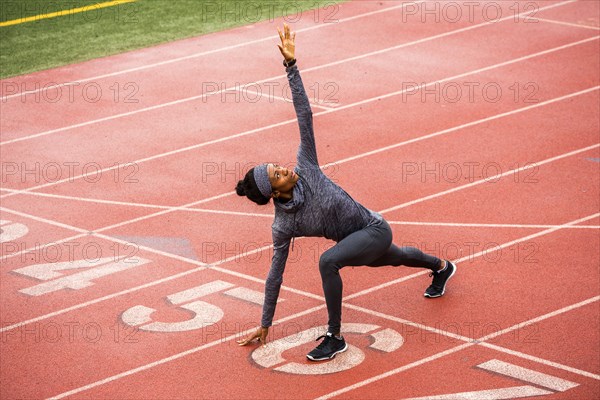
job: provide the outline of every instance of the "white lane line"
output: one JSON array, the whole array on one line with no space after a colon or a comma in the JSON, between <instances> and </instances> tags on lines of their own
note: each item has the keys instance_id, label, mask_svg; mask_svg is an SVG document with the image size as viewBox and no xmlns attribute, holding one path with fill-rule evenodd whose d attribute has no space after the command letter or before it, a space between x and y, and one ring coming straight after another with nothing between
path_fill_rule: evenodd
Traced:
<instances>
[{"instance_id":1,"label":"white lane line","mask_svg":"<svg viewBox=\"0 0 600 400\"><path fill-rule=\"evenodd\" d=\"M156 217L161 215L187 207L191 207L196 205L215 200L228 196L231 193L225 193L189 203L180 207L169 207L165 210L146 215L146 216L139 217L94 230L94 234L100 237L99 233L111 229L137 222L150 218ZM7 255L0 257L0 261L33 251L37 251L45 249L47 246L51 246L67 242L81 237L91 233L92 232L86 231L86 233L69 237L40 246L38 245ZM33 218L30 214L20 213L16 211L5 208L6 212L11 212L18 215L22 215L28 218ZM110 240L117 241L114 238Z\"/></svg>"},{"instance_id":2,"label":"white lane line","mask_svg":"<svg viewBox=\"0 0 600 400\"><path fill-rule=\"evenodd\" d=\"M176 206L168 206L151 204L119 201L89 198L73 196L55 194L39 192L30 192L14 189L5 189L3 190L17 195L20 194L25 195L41 197L69 200L99 204L117 205L122 206L146 208L159 209L180 209Z\"/></svg>"},{"instance_id":3,"label":"white lane line","mask_svg":"<svg viewBox=\"0 0 600 400\"><path fill-rule=\"evenodd\" d=\"M109 200L70 196L38 192L27 192L11 189L7 189L7 191L28 196L54 198L101 204L119 205L143 208L160 209L175 211L182 211L217 214L267 218L273 218L273 213L255 213L190 207L186 206L173 206ZM414 221L394 221L388 220L387 222L391 225L423 226L444 227L461 227L506 228L543 229L561 226L556 224L512 224L490 223L438 222ZM600 225L580 225L578 226L570 226L566 229L600 229Z\"/></svg>"},{"instance_id":4,"label":"white lane line","mask_svg":"<svg viewBox=\"0 0 600 400\"><path fill-rule=\"evenodd\" d=\"M542 21L550 23L563 25L567 26L580 28L589 29L597 31L600 31L600 27L586 25L555 20L545 18L541 18L535 17L536 20Z\"/></svg>"},{"instance_id":5,"label":"white lane line","mask_svg":"<svg viewBox=\"0 0 600 400\"><path fill-rule=\"evenodd\" d=\"M579 303L575 305L563 308L564 309L559 310L541 317L539 317L521 324L515 325L512 327L498 332L505 333L515 329L519 329L526 325L530 323L535 323L529 321L538 321L542 319L548 318L551 316L557 315L564 312L574 309L582 305L588 304L592 301L588 300L587 301ZM132 373L138 372L145 369L149 368L153 366L161 364L168 361L162 360L156 363L152 363L151 366L146 366L124 373L126 375L120 374L116 376L121 377L126 376ZM106 299L116 297L117 294L113 295L105 296L102 300L98 299L86 303L86 305L93 304ZM10 327L6 327L0 330L2 332L9 329L12 329L12 327L21 326L25 323L20 323ZM319 296L313 295L309 293L309 297L314 298L323 299ZM192 272L190 270L178 275L182 276ZM81 308L80 306L73 306L75 307L70 307L69 311L74 309ZM262 281L264 284L264 281L253 277L249 277L256 281ZM152 286L152 283L148 283L150 284L142 285L142 287L147 287ZM176 355L168 358L168 360L175 359L172 357L179 358L180 357ZM476 342L467 343L463 346L470 346ZM172 277L168 277L162 280L165 281L173 279ZM217 269L229 274L229 271L222 269ZM130 292L134 290L130 289L129 290L118 293L122 294L125 292ZM234 275L244 277L243 274L237 273ZM325 306L318 306L314 310L323 308ZM296 293L300 292L302 295L302 291L294 290L292 291ZM103 384L109 381L103 380L99 384ZM195 351L198 351L206 346L202 346ZM56 312L52 315L57 315L62 312ZM599 296L591 300L597 300L600 296ZM201 269L196 269L192 271L196 272ZM98 382L92 385L97 386ZM34 320L38 320L42 318L37 318ZM482 342L485 338L480 339ZM578 221L574 221L571 223L575 223ZM287 318L295 318L291 316ZM222 343L219 339L218 343ZM491 336L489 334L486 338ZM223 259L222 262L226 262ZM218 344L214 342L213 342L213 344ZM185 352L186 355L189 352ZM114 379L110 379L110 381L114 380ZM305 314L300 313L304 316ZM179 354L184 354L183 352ZM115 378L116 380L120 378ZM91 385L85 387L87 388ZM154 249L150 249L151 251ZM236 336L234 335L232 338ZM461 346L457 346L460 348ZM84 389L82 390L88 390ZM450 351L453 352L455 351ZM79 389L74 389L77 390ZM70 393L72 392L67 392Z\"/></svg>"},{"instance_id":6,"label":"white lane line","mask_svg":"<svg viewBox=\"0 0 600 400\"><path fill-rule=\"evenodd\" d=\"M397 374L399 373L437 359L446 355L462 350L475 344L474 341L469 343L465 343L429 357L425 358L395 369L372 377L367 379L345 387L317 398L317 400L323 400L338 396L369 384ZM489 338L499 336L503 332L505 333L536 322L541 319L545 319L562 314L590 303L599 300L599 296L568 306L547 314L543 316L532 319L504 330L493 333L478 340L483 341Z\"/></svg>"},{"instance_id":7,"label":"white lane line","mask_svg":"<svg viewBox=\"0 0 600 400\"><path fill-rule=\"evenodd\" d=\"M322 169L333 165L337 165L375 154L408 144L453 132L468 127L540 107L576 96L597 90L600 86L596 86L587 89L507 112L443 130L377 149L324 165ZM132 162L137 164L204 147L210 145L249 135L258 132L296 122L297 118L284 121L264 127L254 129L229 136L178 149L137 160ZM503 66L560 50L598 40L600 36L590 38L508 61L425 84L419 86L424 87L464 77L473 74ZM104 173L119 168L119 164L115 166L50 182L40 185L21 190L20 192L27 192L41 189L87 177L93 174ZM333 110L314 113L314 117L338 111L402 94L411 89L406 89L342 106ZM16 195L15 193L0 195L0 199ZM222 195L232 195L234 191Z\"/></svg>"},{"instance_id":8,"label":"white lane line","mask_svg":"<svg viewBox=\"0 0 600 400\"><path fill-rule=\"evenodd\" d=\"M451 128L445 130L406 141L372 151L361 154L363 155L356 156L322 166L321 168L325 168L329 165L337 164L368 156L379 152L388 150L401 145L436 136L442 133L448 133L457 129ZM100 229L95 231L98 232L115 228L158 216L171 212L173 208L129 220ZM600 87L591 88L540 103L534 106L538 107L560 101L596 90ZM227 192L197 201L186 204L179 208L191 207L200 204L227 197L235 193L235 191ZM1 195L0 199L14 195L21 194L37 189L37 187L33 187L25 190L20 191L17 193L13 192L5 195ZM462 128L484 122L499 116L495 116L460 126ZM21 254L32 249L26 249L0 258L1 260ZM528 106L521 109L515 110L509 114L513 114L531 109L533 106ZM68 238L55 243L61 243L70 239ZM502 116L507 116L509 113L503 113Z\"/></svg>"},{"instance_id":9,"label":"white lane line","mask_svg":"<svg viewBox=\"0 0 600 400\"><path fill-rule=\"evenodd\" d=\"M349 296L344 298L343 306L346 308L368 314L369 315L406 325L454 339L469 343L477 341L473 338L471 338L452 332L443 330L435 327L431 327L420 323L414 322L398 317L376 311L348 303L347 301L357 297L355 293L351 298Z\"/></svg>"},{"instance_id":10,"label":"white lane line","mask_svg":"<svg viewBox=\"0 0 600 400\"><path fill-rule=\"evenodd\" d=\"M460 186L444 191L417 199L380 211L383 214L424 201L451 193L480 184L488 181L489 177L484 179ZM530 168L534 165L538 166L589 150L600 146L600 144L595 145L580 149L531 164L527 166L518 169L506 171L505 173L493 176L492 179L498 178L504 175L513 173ZM101 232L144 220L172 212L172 208L168 209L115 224L99 229L95 230L96 233ZM187 207L227 196L230 193L226 193L188 204L181 207ZM26 252L30 249L26 249L1 257L0 261ZM61 241L52 243L54 245L68 240L68 238ZM67 224L61 224L60 226L69 229ZM80 232L88 232L79 228ZM464 261L461 258L457 262ZM562 225L557 226L562 228ZM495 251L498 249L491 249Z\"/></svg>"},{"instance_id":11,"label":"white lane line","mask_svg":"<svg viewBox=\"0 0 600 400\"><path fill-rule=\"evenodd\" d=\"M391 321L397 322L426 331L465 342L476 343L481 346L485 347L507 354L515 356L559 369L575 374L598 380L600 380L600 375L555 362L544 359L513 350L486 342L482 342L475 338L466 337L452 332L443 330L436 327L432 327L403 319L401 318L344 302L343 305L344 307L384 319Z\"/></svg>"},{"instance_id":12,"label":"white lane line","mask_svg":"<svg viewBox=\"0 0 600 400\"><path fill-rule=\"evenodd\" d=\"M54 198L100 204L117 205L145 208L204 213L265 218L273 218L273 213L253 213L228 210L221 210L191 207L187 206L173 206L109 200L99 199L53 194L41 192L27 192L11 189L6 189L6 191L27 196ZM556 224L512 224L490 223L438 222L414 221L396 221L386 220L391 225L423 226L444 227L461 227L506 228L543 229L561 226ZM580 225L578 226L570 226L566 229L600 229L600 225Z\"/></svg>"},{"instance_id":13,"label":"white lane line","mask_svg":"<svg viewBox=\"0 0 600 400\"><path fill-rule=\"evenodd\" d=\"M1 142L0 145L10 144L69 130L115 119L129 116L148 111L153 111L164 107L176 105L186 102L193 101L225 92L230 89L223 89L155 105L123 113L84 122L35 134L33 134ZM430 41L486 26L504 21L512 20L514 16L508 16L498 20L490 21L428 37L375 51L324 64L318 66L306 68L302 70L305 73L362 59ZM285 74L276 76L256 81L240 86L241 91L249 87L254 87L259 84L284 78L286 78ZM565 2L540 8L538 11L570 3L573 1L567 1ZM343 109L349 106L344 106L331 110ZM529 14L530 11L522 13L518 16ZM180 150L188 149L189 147Z\"/></svg>"},{"instance_id":14,"label":"white lane line","mask_svg":"<svg viewBox=\"0 0 600 400\"><path fill-rule=\"evenodd\" d=\"M472 127L477 125L523 112L550 104L595 91L599 89L600 85L580 91L541 102L536 104L513 110L460 125L442 130L426 135L418 137L374 150L326 164L321 168L325 168L341 164L380 153L403 146L431 138L444 135L462 129ZM438 83L450 79L448 78L435 83ZM401 92L394 92L395 96ZM0 198L9 196L8 194L0 197ZM386 95L380 98L383 98L390 96ZM593 39L597 40L600 36ZM430 83L424 86L432 85ZM318 112L316 115L322 114Z\"/></svg>"},{"instance_id":15,"label":"white lane line","mask_svg":"<svg viewBox=\"0 0 600 400\"><path fill-rule=\"evenodd\" d=\"M138 245L140 249L167 257L201 266L186 272L173 275L118 293L124 294L185 276L205 269L208 265L203 263L177 255L168 253L144 246ZM574 225L600 216L600 212L592 215L551 228L544 231L523 237L485 251L470 255L454 261L459 262L472 259L500 249L508 247L517 243L550 233L560 229L566 226ZM264 284L264 280L233 271L217 267L219 265L272 248L271 244L240 255L238 254L216 262L209 267L221 272ZM345 300L350 300L357 297L409 280L428 273L428 271L422 271L363 290L352 295L347 296ZM13 329L24 325L33 322L70 311L81 307L75 306L69 308L48 314L2 328L0 332ZM2 207L1 210L49 224L53 224L53 221L29 215ZM282 286L286 290L315 299L322 300L323 298L308 292ZM108 240L128 244L126 241L116 239L110 236L94 233L95 236ZM83 303L83 307L91 304L95 304L95 301ZM106 296L100 299L110 299L112 296ZM80 230L80 228L72 227L73 230ZM12 254L3 258L15 256ZM64 227L68 227L68 225L60 224Z\"/></svg>"},{"instance_id":16,"label":"white lane line","mask_svg":"<svg viewBox=\"0 0 600 400\"><path fill-rule=\"evenodd\" d=\"M324 400L341 395L348 392L369 384L405 371L419 366L446 356L458 352L474 345L474 343L465 343L441 352L437 353L433 355L391 370L373 377L324 395L317 398L314 400Z\"/></svg>"},{"instance_id":17,"label":"white lane line","mask_svg":"<svg viewBox=\"0 0 600 400\"><path fill-rule=\"evenodd\" d=\"M466 392L431 396L406 399L404 400L505 400L553 394L553 392L527 385L523 386L487 390Z\"/></svg>"},{"instance_id":18,"label":"white lane line","mask_svg":"<svg viewBox=\"0 0 600 400\"><path fill-rule=\"evenodd\" d=\"M442 227L471 227L494 228L513 228L536 229L542 229L560 227L561 225L552 224L548 225L526 224L508 224L486 223L464 223L430 222L408 221L390 221L386 221L391 225L425 226ZM600 229L600 225L580 225L576 226L571 226L565 228L569 229Z\"/></svg>"},{"instance_id":19,"label":"white lane line","mask_svg":"<svg viewBox=\"0 0 600 400\"><path fill-rule=\"evenodd\" d=\"M476 186L491 181L487 178L479 180L427 196L395 206L386 209L380 212L382 213L387 213L435 198L467 188ZM520 168L507 171L503 173L494 175L493 179L499 179L508 175L513 174L546 164L567 157L591 150L595 149L600 147L600 144L596 144L554 157L549 158L535 163L535 165L531 164Z\"/></svg>"},{"instance_id":20,"label":"white lane line","mask_svg":"<svg viewBox=\"0 0 600 400\"><path fill-rule=\"evenodd\" d=\"M584 306L598 301L600 300L600 296L596 296L589 299L580 302L543 315L527 321L499 331L490 334L480 338L479 341L486 341L513 331L519 329L523 328L530 325L544 320Z\"/></svg>"},{"instance_id":21,"label":"white lane line","mask_svg":"<svg viewBox=\"0 0 600 400\"><path fill-rule=\"evenodd\" d=\"M257 96L254 101L252 98L252 102L256 102L264 96L268 99L268 101L272 103L271 99L282 101L289 104L293 104L291 99L287 99L283 97L270 94L266 94L245 88L241 87L235 87L225 90L228 91L235 91L243 94L243 95L247 94L251 94ZM330 111L334 109L334 107L325 106L318 102L310 101L311 107L324 109L325 110Z\"/></svg>"},{"instance_id":22,"label":"white lane line","mask_svg":"<svg viewBox=\"0 0 600 400\"><path fill-rule=\"evenodd\" d=\"M259 39L245 42L234 45L226 46L211 50L196 53L163 61L117 71L109 73L53 85L42 88L0 97L0 101L4 102L8 99L37 93L43 90L52 90L56 88L74 85L85 82L94 81L128 73L140 71L200 57L225 51L238 49L246 46L267 41L270 41L279 39L278 35L274 35ZM400 5L360 14L350 17L337 20L336 24L343 23L361 18L378 14L403 8L412 3L404 3ZM335 24L322 24L296 30L296 32L305 32L329 26ZM416 1L411 4L416 4L423 3L423 1Z\"/></svg>"},{"instance_id":23,"label":"white lane line","mask_svg":"<svg viewBox=\"0 0 600 400\"><path fill-rule=\"evenodd\" d=\"M491 372L503 375L527 382L553 390L563 392L578 386L579 384L550 375L498 360L493 359L477 365L477 367Z\"/></svg>"}]
</instances>

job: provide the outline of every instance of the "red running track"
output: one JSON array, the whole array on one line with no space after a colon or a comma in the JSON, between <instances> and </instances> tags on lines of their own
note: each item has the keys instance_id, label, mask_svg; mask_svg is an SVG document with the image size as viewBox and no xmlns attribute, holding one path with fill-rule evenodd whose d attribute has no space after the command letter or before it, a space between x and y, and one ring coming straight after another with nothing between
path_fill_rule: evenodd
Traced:
<instances>
[{"instance_id":1,"label":"red running track","mask_svg":"<svg viewBox=\"0 0 600 400\"><path fill-rule=\"evenodd\" d=\"M326 364L309 364L304 357L327 319L317 269L319 254L332 244L322 239L298 238L289 261L268 349L238 347L234 341L259 322L261 295L270 260L272 206L258 207L231 194L234 184L251 165L267 160L288 163L295 159L297 130L275 44L281 19L1 81L2 94L2 148L0 308L2 398L458 398L514 398L591 399L600 397L599 245L599 3L586 1L459 4L462 17L451 19L450 8L435 3L349 2L305 15L291 28L298 31L299 65L312 102L319 156L326 173L366 206L382 213L392 225L396 244L412 245L460 264L444 298L429 301L420 294L430 281L423 271L406 268L353 268L342 271L345 283L344 330L352 349ZM102 88L102 99L92 104L77 91L87 84ZM112 97L112 85L125 89L127 83L135 103ZM65 95L57 102L48 100L61 89Z\"/></svg>"}]
</instances>

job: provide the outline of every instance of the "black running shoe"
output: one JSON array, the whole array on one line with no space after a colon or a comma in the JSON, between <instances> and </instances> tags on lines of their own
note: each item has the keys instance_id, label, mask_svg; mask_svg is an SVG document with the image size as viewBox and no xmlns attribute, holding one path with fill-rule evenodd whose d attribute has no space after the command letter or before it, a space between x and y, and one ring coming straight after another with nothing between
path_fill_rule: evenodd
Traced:
<instances>
[{"instance_id":1,"label":"black running shoe","mask_svg":"<svg viewBox=\"0 0 600 400\"><path fill-rule=\"evenodd\" d=\"M324 339L320 344L307 355L308 360L317 361L328 360L334 358L336 354L346 351L349 348L342 336L341 339L337 339L332 333L328 332L327 331L326 335L321 336L315 340Z\"/></svg>"},{"instance_id":2,"label":"black running shoe","mask_svg":"<svg viewBox=\"0 0 600 400\"><path fill-rule=\"evenodd\" d=\"M427 288L424 294L425 297L434 298L442 296L444 294L447 281L453 276L457 269L456 265L446 259L447 266L444 270L436 272L432 271L429 275L431 278L433 275L433 280L431 285Z\"/></svg>"}]
</instances>

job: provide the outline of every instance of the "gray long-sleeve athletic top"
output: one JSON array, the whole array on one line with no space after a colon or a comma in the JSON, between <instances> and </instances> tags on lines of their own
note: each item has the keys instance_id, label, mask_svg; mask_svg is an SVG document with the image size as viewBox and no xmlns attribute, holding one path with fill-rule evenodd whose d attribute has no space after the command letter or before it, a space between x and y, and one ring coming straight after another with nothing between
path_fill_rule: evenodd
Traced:
<instances>
[{"instance_id":1,"label":"gray long-sleeve athletic top","mask_svg":"<svg viewBox=\"0 0 600 400\"><path fill-rule=\"evenodd\" d=\"M297 164L295 171L300 177L293 189L292 199L285 203L274 199L275 215L272 230L274 249L271 267L265 286L265 294L261 326L266 327L271 326L292 238L304 236L323 237L339 242L350 234L382 220L381 215L366 208L357 202L341 188L330 180L319 167L313 130L312 111L297 66L286 68L300 131L300 144L297 155Z\"/></svg>"}]
</instances>

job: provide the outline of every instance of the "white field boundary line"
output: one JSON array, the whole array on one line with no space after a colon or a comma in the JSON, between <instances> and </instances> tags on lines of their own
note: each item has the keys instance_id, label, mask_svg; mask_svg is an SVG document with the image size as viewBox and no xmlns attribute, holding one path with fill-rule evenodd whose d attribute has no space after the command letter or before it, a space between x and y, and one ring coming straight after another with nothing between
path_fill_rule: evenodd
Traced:
<instances>
[{"instance_id":1,"label":"white field boundary line","mask_svg":"<svg viewBox=\"0 0 600 400\"><path fill-rule=\"evenodd\" d=\"M519 329L525 326L568 312L599 300L600 296L596 296L578 303L573 304L555 311L513 326L509 328L494 333L479 339L475 342L466 343L428 357L378 375L346 387L327 394L317 398L317 400L325 400L340 395L367 385L380 380L397 374L455 352L484 341L496 336Z\"/></svg>"},{"instance_id":2,"label":"white field boundary line","mask_svg":"<svg viewBox=\"0 0 600 400\"><path fill-rule=\"evenodd\" d=\"M1 142L0 145L10 144L69 130L115 119L133 115L147 111L151 111L165 107L205 98L214 95L222 93L229 89L219 90L155 105L124 113L114 115L47 131ZM379 50L316 66L303 69L303 73L307 73L311 71L318 70L381 54L402 48L434 40L466 31L486 26L513 19L516 16L509 16L500 19L494 22L490 21L467 27L424 38ZM254 87L258 84L279 79L286 78L286 75L279 75L242 85L237 89L244 90L248 87ZM564 2L555 4L540 8L539 11L571 3L575 0L569 0ZM523 16L528 15L530 11L519 14L517 16ZM192 148L195 146L191 146L179 150Z\"/></svg>"},{"instance_id":3,"label":"white field boundary line","mask_svg":"<svg viewBox=\"0 0 600 400\"><path fill-rule=\"evenodd\" d=\"M54 396L50 399L59 399L79 393L120 379L143 371L184 357L196 353L200 351L251 333L255 328L239 333L176 354L136 368L112 376L78 388ZM468 342L412 363L350 386L340 390L319 398L323 399L335 396L384 378L425 363L474 345L478 342L475 341ZM549 318L582 306L581 303L589 304L590 300L596 301L600 296L561 309L537 318L539 320ZM288 321L323 309L326 305L321 305L287 317L277 321L277 325ZM518 329L527 322L512 327L513 330Z\"/></svg>"},{"instance_id":4,"label":"white field boundary line","mask_svg":"<svg viewBox=\"0 0 600 400\"><path fill-rule=\"evenodd\" d=\"M81 83L103 79L115 76L162 66L192 59L225 51L238 49L250 45L267 41L277 40L280 36L274 35L263 38L223 47L211 50L200 52L159 62L153 63L100 75L76 80L50 86L44 89L33 90L0 97L1 103L8 99L37 93L43 90L49 90ZM409 3L404 3L400 5L360 14L350 17L339 19L335 24L343 23L378 14L403 8L410 5L423 3L425 1L414 1ZM304 32L322 28L333 24L322 23L322 24L296 30L296 32ZM570 1L575 2L576 0Z\"/></svg>"},{"instance_id":5,"label":"white field boundary line","mask_svg":"<svg viewBox=\"0 0 600 400\"><path fill-rule=\"evenodd\" d=\"M573 27L589 29L597 31L600 31L600 27L590 26L581 24L573 23L562 21L544 18L535 17L535 19L541 21L549 23L557 24L562 25Z\"/></svg>"},{"instance_id":6,"label":"white field boundary line","mask_svg":"<svg viewBox=\"0 0 600 400\"><path fill-rule=\"evenodd\" d=\"M591 88L510 111L433 133L360 154L322 166L322 168L343 163L375 154L407 144L452 132L460 129L539 107L592 91L597 90L600 86ZM575 42L508 61L421 85L416 88L406 89L339 107L330 111L325 111L314 114L313 117L319 116L387 98L399 95L411 90L424 88L428 86L482 72L560 50L593 41L598 40L600 36L590 38ZM196 149L209 145L249 135L258 132L296 122L297 118L254 129L226 137L213 140L144 158L131 162L137 164ZM38 190L63 183L69 182L95 174L107 172L119 168L119 164L111 167L70 177L21 190L20 193ZM15 193L0 195L0 199L15 195ZM235 191L222 194L231 196Z\"/></svg>"},{"instance_id":7,"label":"white field boundary line","mask_svg":"<svg viewBox=\"0 0 600 400\"><path fill-rule=\"evenodd\" d=\"M170 206L142 203L115 201L72 196L61 195L39 192L24 192L12 189L2 189L9 192L34 197L43 197L70 200L98 204L102 204L144 208L202 213L250 217L268 218L271 219L274 217L273 213L254 213L189 207ZM420 226L445 227L466 227L489 228L506 228L543 229L561 226L556 224L518 224L496 223L475 223L453 222L435 222L413 221L398 221L386 220L391 225ZM580 225L578 226L570 226L566 229L600 229L600 225Z\"/></svg>"}]
</instances>

